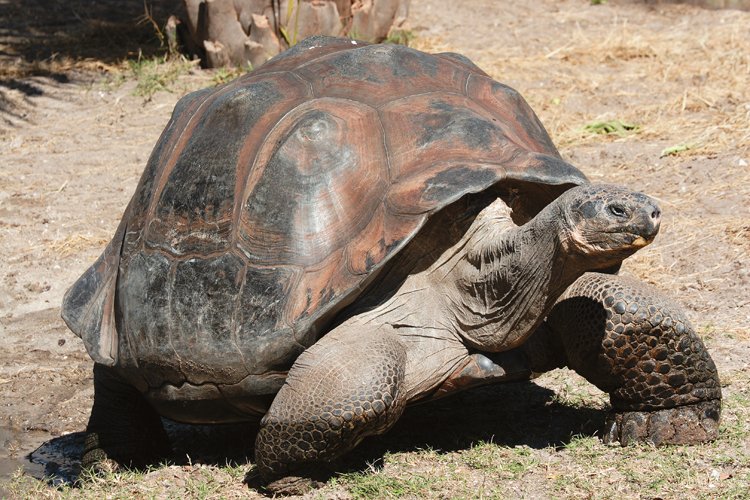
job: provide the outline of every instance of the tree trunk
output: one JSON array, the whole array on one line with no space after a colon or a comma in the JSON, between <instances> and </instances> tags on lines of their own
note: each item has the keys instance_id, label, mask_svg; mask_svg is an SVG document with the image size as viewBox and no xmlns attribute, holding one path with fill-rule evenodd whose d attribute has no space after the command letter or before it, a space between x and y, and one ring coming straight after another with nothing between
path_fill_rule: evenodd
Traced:
<instances>
[{"instance_id":1,"label":"tree trunk","mask_svg":"<svg viewBox=\"0 0 750 500\"><path fill-rule=\"evenodd\" d=\"M309 36L317 34L336 36L348 36L362 40L376 42L384 40L393 29L401 28L406 20L410 0L183 0L187 13L188 39L183 43L186 47L193 46L206 67L235 66L258 66L271 57Z\"/></svg>"}]
</instances>

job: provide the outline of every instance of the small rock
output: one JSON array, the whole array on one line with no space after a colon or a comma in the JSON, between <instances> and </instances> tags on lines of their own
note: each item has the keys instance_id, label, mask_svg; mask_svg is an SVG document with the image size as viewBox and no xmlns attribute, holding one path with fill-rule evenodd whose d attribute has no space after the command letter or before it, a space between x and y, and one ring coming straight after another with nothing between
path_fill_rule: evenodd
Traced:
<instances>
[{"instance_id":1,"label":"small rock","mask_svg":"<svg viewBox=\"0 0 750 500\"><path fill-rule=\"evenodd\" d=\"M42 283L35 282L31 283L28 283L23 286L28 291L34 293L41 293L50 290L51 286L47 283Z\"/></svg>"},{"instance_id":2,"label":"small rock","mask_svg":"<svg viewBox=\"0 0 750 500\"><path fill-rule=\"evenodd\" d=\"M709 478L709 485L708 483L709 488L715 488L717 487L717 483L720 479L720 473L717 469L713 469L710 471Z\"/></svg>"}]
</instances>

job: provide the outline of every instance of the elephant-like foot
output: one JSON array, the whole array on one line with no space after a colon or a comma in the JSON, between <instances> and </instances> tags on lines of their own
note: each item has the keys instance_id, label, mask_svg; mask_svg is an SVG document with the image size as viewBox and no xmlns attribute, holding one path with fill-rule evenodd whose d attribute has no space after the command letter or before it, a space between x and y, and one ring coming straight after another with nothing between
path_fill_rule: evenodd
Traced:
<instances>
[{"instance_id":1,"label":"elephant-like foot","mask_svg":"<svg viewBox=\"0 0 750 500\"><path fill-rule=\"evenodd\" d=\"M694 444L715 440L718 436L719 423L721 408L721 400L710 400L688 405L651 411L635 411L611 412L605 424L604 442L610 444L620 443L623 447L638 442L647 442L658 446L672 444Z\"/></svg>"},{"instance_id":2,"label":"elephant-like foot","mask_svg":"<svg viewBox=\"0 0 750 500\"><path fill-rule=\"evenodd\" d=\"M296 474L291 474L268 482L261 487L263 491L274 496L280 496L303 495L323 486L325 482L332 474L330 473L323 473L317 470L306 470Z\"/></svg>"}]
</instances>

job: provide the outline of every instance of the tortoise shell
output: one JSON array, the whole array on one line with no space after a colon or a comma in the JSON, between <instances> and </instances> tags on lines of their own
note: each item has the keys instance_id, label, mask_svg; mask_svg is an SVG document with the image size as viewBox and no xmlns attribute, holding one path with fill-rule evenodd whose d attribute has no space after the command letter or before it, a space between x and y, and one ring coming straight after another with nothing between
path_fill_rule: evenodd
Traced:
<instances>
[{"instance_id":1,"label":"tortoise shell","mask_svg":"<svg viewBox=\"0 0 750 500\"><path fill-rule=\"evenodd\" d=\"M434 214L465 195L504 183L522 183L539 188L520 197L533 214L570 186L587 182L582 173L562 160L533 111L515 90L494 81L464 57L454 54L431 55L399 45L371 45L349 40L313 36L255 70L223 86L197 91L180 99L153 152L115 236L101 257L66 294L62 315L72 330L81 336L92 358L99 363L137 369L148 386L219 383L229 386L244 381L246 391L266 373L283 373L300 353L318 339L335 313L351 303Z\"/></svg>"}]
</instances>

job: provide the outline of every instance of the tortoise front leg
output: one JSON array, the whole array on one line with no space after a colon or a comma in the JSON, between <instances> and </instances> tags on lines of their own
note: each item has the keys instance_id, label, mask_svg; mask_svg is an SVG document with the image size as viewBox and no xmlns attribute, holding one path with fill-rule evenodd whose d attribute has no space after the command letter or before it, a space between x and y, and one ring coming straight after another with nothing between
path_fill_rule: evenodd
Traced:
<instances>
[{"instance_id":1,"label":"tortoise front leg","mask_svg":"<svg viewBox=\"0 0 750 500\"><path fill-rule=\"evenodd\" d=\"M637 441L647 441L656 444L683 444L709 441L717 438L720 413L721 391L717 370L703 343L695 333L680 307L653 288L631 279L607 274L587 273L568 289L547 318L546 324L564 352L566 364L599 388L609 393L613 412L608 419L604 442L620 441L624 445Z\"/></svg>"},{"instance_id":2,"label":"tortoise front leg","mask_svg":"<svg viewBox=\"0 0 750 500\"><path fill-rule=\"evenodd\" d=\"M401 415L406 403L406 396L403 390L406 361L406 349L399 339L388 327L372 328L344 324L328 334L299 356L291 369L285 382L262 421L255 448L256 460L261 477L273 493L300 493L309 488L318 477L330 475L330 463L356 446L365 436L383 433L391 427Z\"/></svg>"}]
</instances>

